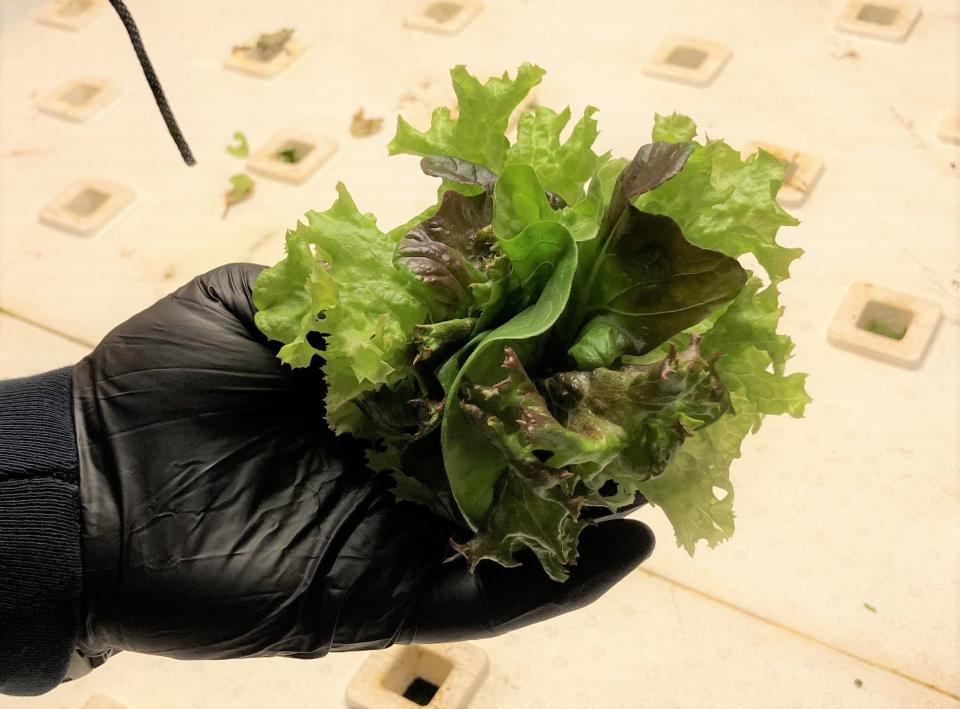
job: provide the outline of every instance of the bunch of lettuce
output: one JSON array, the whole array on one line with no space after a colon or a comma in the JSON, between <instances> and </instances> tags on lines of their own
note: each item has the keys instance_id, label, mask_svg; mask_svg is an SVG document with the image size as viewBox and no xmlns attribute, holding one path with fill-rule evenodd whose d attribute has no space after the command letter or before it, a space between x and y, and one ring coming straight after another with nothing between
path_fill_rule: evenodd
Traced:
<instances>
[{"instance_id":1,"label":"bunch of lettuce","mask_svg":"<svg viewBox=\"0 0 960 709\"><path fill-rule=\"evenodd\" d=\"M421 155L423 172L441 179L438 202L402 226L383 233L372 215L360 212L342 183L337 201L326 212L310 212L286 238L286 258L260 275L254 294L259 329L284 345L278 356L295 368L320 362L327 379L326 416L334 430L371 441L370 464L395 476L397 498L421 502L470 531L456 547L474 567L482 558L516 566L515 551L529 547L553 579L565 579L590 507L618 510L641 496L666 512L680 544L691 553L700 539L712 546L733 534L733 491L728 472L744 438L769 414L801 415L807 403L803 374L784 374L793 343L778 331L778 286L801 251L776 244L777 229L798 223L775 202L785 166L763 150L746 160L722 141L695 142L696 125L684 115L656 116L652 138L631 160L595 153L596 109L589 106L563 139L572 113L538 106L521 111L513 144L505 137L511 117L544 71L525 63L512 80L507 74L482 83L460 66L451 71L460 115L440 107L423 133L400 118L389 153ZM737 262L750 253L765 271L764 282Z\"/></svg>"}]
</instances>

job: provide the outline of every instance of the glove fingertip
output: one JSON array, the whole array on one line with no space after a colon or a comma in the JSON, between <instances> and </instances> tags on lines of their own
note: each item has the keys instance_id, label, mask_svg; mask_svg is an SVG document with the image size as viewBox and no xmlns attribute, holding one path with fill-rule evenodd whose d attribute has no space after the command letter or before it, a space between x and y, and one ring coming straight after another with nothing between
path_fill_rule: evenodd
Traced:
<instances>
[{"instance_id":1,"label":"glove fingertip","mask_svg":"<svg viewBox=\"0 0 960 709\"><path fill-rule=\"evenodd\" d=\"M215 303L220 305L236 318L252 333L260 337L254 321L256 309L253 303L253 288L258 277L265 267L257 264L237 262L223 265L197 277L194 282L205 296Z\"/></svg>"},{"instance_id":2,"label":"glove fingertip","mask_svg":"<svg viewBox=\"0 0 960 709\"><path fill-rule=\"evenodd\" d=\"M581 537L577 565L571 569L570 579L565 584L571 584L569 597L572 605L578 608L593 602L626 576L640 566L651 554L655 546L655 537L651 529L644 523L636 520L620 519L600 524L585 530Z\"/></svg>"}]
</instances>

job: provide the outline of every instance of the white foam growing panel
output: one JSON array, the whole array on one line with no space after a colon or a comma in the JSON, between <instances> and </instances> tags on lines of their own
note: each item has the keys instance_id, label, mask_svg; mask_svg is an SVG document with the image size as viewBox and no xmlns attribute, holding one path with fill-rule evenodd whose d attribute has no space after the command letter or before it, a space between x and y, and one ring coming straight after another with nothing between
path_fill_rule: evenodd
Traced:
<instances>
[{"instance_id":1,"label":"white foam growing panel","mask_svg":"<svg viewBox=\"0 0 960 709\"><path fill-rule=\"evenodd\" d=\"M121 96L122 90L114 81L100 77L87 77L68 81L53 89L42 94L38 100L37 105L44 112L68 120L78 122L86 122L100 115Z\"/></svg>"},{"instance_id":2,"label":"white foam growing panel","mask_svg":"<svg viewBox=\"0 0 960 709\"><path fill-rule=\"evenodd\" d=\"M347 704L354 709L412 709L418 706L424 706L430 709L465 709L487 675L489 664L486 654L473 644L448 644L395 646L385 651L374 653L368 658L351 680L346 691Z\"/></svg>"},{"instance_id":3,"label":"white foam growing panel","mask_svg":"<svg viewBox=\"0 0 960 709\"><path fill-rule=\"evenodd\" d=\"M103 694L97 694L90 697L87 702L83 705L81 709L127 709L127 707L108 696Z\"/></svg>"},{"instance_id":4,"label":"white foam growing panel","mask_svg":"<svg viewBox=\"0 0 960 709\"><path fill-rule=\"evenodd\" d=\"M891 0L851 0L843 8L836 24L838 30L849 33L888 41L901 42L906 40L920 16L920 6L914 3L898 2Z\"/></svg>"},{"instance_id":5,"label":"white foam growing panel","mask_svg":"<svg viewBox=\"0 0 960 709\"><path fill-rule=\"evenodd\" d=\"M823 170L823 160L818 156L783 146L765 142L756 141L749 144L743 151L745 156L755 153L761 148L773 155L786 165L783 183L778 194L778 199L783 206L790 207L798 206L804 203L816 184Z\"/></svg>"},{"instance_id":6,"label":"white foam growing panel","mask_svg":"<svg viewBox=\"0 0 960 709\"><path fill-rule=\"evenodd\" d=\"M718 43L690 37L671 37L665 41L643 67L644 73L652 77L670 80L697 86L706 86L712 82L729 59L732 53L728 47Z\"/></svg>"},{"instance_id":7,"label":"white foam growing panel","mask_svg":"<svg viewBox=\"0 0 960 709\"><path fill-rule=\"evenodd\" d=\"M266 35L260 35L252 38L243 45L237 45L233 47L225 62L227 68L260 78L272 78L286 70L304 53L304 47L295 38L288 39L280 50L265 57L258 54L256 47L259 40Z\"/></svg>"},{"instance_id":8,"label":"white foam growing panel","mask_svg":"<svg viewBox=\"0 0 960 709\"><path fill-rule=\"evenodd\" d=\"M941 141L955 145L960 145L960 108L954 110L945 112L939 125L937 134Z\"/></svg>"},{"instance_id":9,"label":"white foam growing panel","mask_svg":"<svg viewBox=\"0 0 960 709\"><path fill-rule=\"evenodd\" d=\"M135 195L130 189L107 180L96 178L85 178L76 182L59 194L41 210L39 217L40 221L56 228L82 236L91 236L111 222L126 208L133 202Z\"/></svg>"},{"instance_id":10,"label":"white foam growing panel","mask_svg":"<svg viewBox=\"0 0 960 709\"><path fill-rule=\"evenodd\" d=\"M295 129L287 129L279 132L264 145L252 154L248 160L248 167L250 171L270 178L296 184L304 183L324 164L334 155L337 149L337 142L331 138Z\"/></svg>"},{"instance_id":11,"label":"white foam growing panel","mask_svg":"<svg viewBox=\"0 0 960 709\"><path fill-rule=\"evenodd\" d=\"M43 9L37 16L37 20L41 23L67 30L76 31L84 28L103 16L107 4L107 0L56 0Z\"/></svg>"},{"instance_id":12,"label":"white foam growing panel","mask_svg":"<svg viewBox=\"0 0 960 709\"><path fill-rule=\"evenodd\" d=\"M932 339L941 318L941 307L934 302L908 294L867 283L855 283L851 287L829 327L828 340L835 345L901 366L914 367L919 365Z\"/></svg>"},{"instance_id":13,"label":"white foam growing panel","mask_svg":"<svg viewBox=\"0 0 960 709\"><path fill-rule=\"evenodd\" d=\"M404 25L409 28L445 35L455 35L461 32L479 15L483 8L482 3L477 0L427 0L418 5L415 10L404 18Z\"/></svg>"}]
</instances>

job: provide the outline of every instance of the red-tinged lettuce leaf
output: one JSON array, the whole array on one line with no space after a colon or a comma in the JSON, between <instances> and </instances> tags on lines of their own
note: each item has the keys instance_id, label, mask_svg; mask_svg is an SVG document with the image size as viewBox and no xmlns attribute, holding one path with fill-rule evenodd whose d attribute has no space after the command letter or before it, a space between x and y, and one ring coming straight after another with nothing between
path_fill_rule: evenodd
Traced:
<instances>
[{"instance_id":1,"label":"red-tinged lettuce leaf","mask_svg":"<svg viewBox=\"0 0 960 709\"><path fill-rule=\"evenodd\" d=\"M486 167L469 161L447 156L428 156L421 159L421 169L425 174L438 177L458 184L480 186L484 191L492 192L498 176Z\"/></svg>"},{"instance_id":2,"label":"red-tinged lettuce leaf","mask_svg":"<svg viewBox=\"0 0 960 709\"><path fill-rule=\"evenodd\" d=\"M444 155L480 164L497 173L503 166L509 143L505 135L510 117L532 88L539 83L544 73L540 67L525 63L520 66L513 80L505 73L499 77L493 77L482 83L461 65L450 71L459 109L459 118L453 118L449 109L445 107L437 108L433 113L430 128L424 132L419 131L398 116L397 131L388 148L390 154L409 154L423 156Z\"/></svg>"},{"instance_id":3,"label":"red-tinged lettuce leaf","mask_svg":"<svg viewBox=\"0 0 960 709\"><path fill-rule=\"evenodd\" d=\"M577 265L578 251L573 237L559 223L549 223L564 247L555 254L552 270L536 300L530 305L483 337L463 363L456 375L446 383L447 399L442 425L442 443L444 462L451 489L464 516L473 529L477 529L489 511L497 481L506 469L506 461L500 450L490 443L458 403L463 378L474 384L494 384L501 376L500 368L504 346L511 346L519 352L534 346L542 335L552 328L566 306Z\"/></svg>"},{"instance_id":4,"label":"red-tinged lettuce leaf","mask_svg":"<svg viewBox=\"0 0 960 709\"><path fill-rule=\"evenodd\" d=\"M612 190L607 208L597 237L601 249L605 248L606 243L629 204L631 199L655 189L668 182L682 171L695 147L693 143L680 143L654 142L641 147L619 175Z\"/></svg>"},{"instance_id":5,"label":"red-tinged lettuce leaf","mask_svg":"<svg viewBox=\"0 0 960 709\"><path fill-rule=\"evenodd\" d=\"M674 528L677 544L693 555L698 542L704 540L710 548L730 537L734 531L734 489L730 479L730 465L739 457L743 440L758 429L765 414L789 413L799 417L809 399L804 389L805 374L797 374L781 377L769 372L770 358L761 350L752 347L736 358L722 358L716 367L729 391L734 412L728 414L712 425L697 432L684 443L663 475L640 484L639 489L650 504L662 508Z\"/></svg>"},{"instance_id":6,"label":"red-tinged lettuce leaf","mask_svg":"<svg viewBox=\"0 0 960 709\"><path fill-rule=\"evenodd\" d=\"M601 506L614 509L632 501L640 484L662 473L683 441L696 431L718 420L730 407L725 390L710 362L701 358L696 338L685 352L673 352L656 364L555 374L541 384L551 404L526 373L516 353L508 346L501 369L503 378L491 385L465 384L460 406L482 435L504 458L505 472L499 480L493 503L475 538L460 548L474 566L483 557L509 564L519 546L530 546L552 578L558 578L565 564L569 565L581 524L580 513L583 506ZM565 534L558 540L542 536L544 529ZM523 510L513 509L519 496L525 501Z\"/></svg>"},{"instance_id":7,"label":"red-tinged lettuce leaf","mask_svg":"<svg viewBox=\"0 0 960 709\"><path fill-rule=\"evenodd\" d=\"M420 325L415 328L413 342L417 350L414 360L414 364L438 359L442 361L452 354L456 350L469 341L476 328L478 321L476 317L467 317Z\"/></svg>"},{"instance_id":8,"label":"red-tinged lettuce leaf","mask_svg":"<svg viewBox=\"0 0 960 709\"><path fill-rule=\"evenodd\" d=\"M464 544L454 544L455 548L467 558L471 571L484 559L492 560L506 567L519 566L513 554L524 547L532 550L549 576L556 581L564 581L570 575L565 567L575 562L577 541L580 533L589 522L574 518L565 504L539 495L512 469L504 475L501 481L497 503L486 520L484 529Z\"/></svg>"},{"instance_id":9,"label":"red-tinged lettuce leaf","mask_svg":"<svg viewBox=\"0 0 960 709\"><path fill-rule=\"evenodd\" d=\"M790 264L803 251L780 246L776 240L778 228L798 223L775 202L783 176L783 165L764 152L745 160L722 141L710 141L703 145L698 144L680 174L649 193L638 196L633 202L640 210L672 217L690 242L735 257L749 252L755 256L773 283L764 288L758 278L751 278L733 301L687 331L703 333L703 351L725 353L716 368L728 389L735 411L687 439L663 475L640 485L649 502L664 509L675 530L677 543L691 554L702 539L711 548L734 533L733 488L730 479L730 465L739 455L743 439L760 426L764 415L786 413L799 417L810 400L804 389L805 374L785 375L785 365L793 346L790 338L776 331L782 312L776 283L788 277ZM656 116L653 140L687 143L696 135L696 125L684 115ZM690 338L686 332L672 340L681 344Z\"/></svg>"},{"instance_id":10,"label":"red-tinged lettuce leaf","mask_svg":"<svg viewBox=\"0 0 960 709\"><path fill-rule=\"evenodd\" d=\"M672 221L654 218L631 207L630 200L670 182L681 174L695 144L658 142L641 147L632 161L621 170L607 198L603 178L594 177L598 185L589 203L607 202L596 238L581 244L581 266L574 289L573 305L565 315L555 339L559 347L567 348L578 369L586 369L609 365L622 355L638 355L650 350L700 320L736 294L745 277L734 259L691 246Z\"/></svg>"},{"instance_id":11,"label":"red-tinged lettuce leaf","mask_svg":"<svg viewBox=\"0 0 960 709\"><path fill-rule=\"evenodd\" d=\"M504 378L490 385L468 383L464 386L461 407L473 418L475 423L504 455L508 462L531 481L537 480L542 489L551 487L572 474L564 471L570 465L591 463L591 470L603 469L625 446L624 430L610 421L597 419L588 426L567 428L555 418L544 397L527 374L513 348L505 347L501 373ZM557 390L567 394L568 390L559 379L566 375L555 375L549 382L555 383Z\"/></svg>"},{"instance_id":12,"label":"red-tinged lettuce leaf","mask_svg":"<svg viewBox=\"0 0 960 709\"><path fill-rule=\"evenodd\" d=\"M762 289L760 280L752 276L743 289L703 335L701 346L705 353L724 352L724 356L716 364L717 371L729 392L734 411L726 414L718 421L687 439L663 475L640 485L640 490L651 504L662 508L673 526L678 544L692 555L698 543L703 540L711 548L734 533L734 489L730 479L730 465L739 457L743 438L759 429L765 415L789 414L800 417L810 400L804 388L806 375L799 373L784 375L785 365L794 345L790 338L776 331L782 313L775 284Z\"/></svg>"},{"instance_id":13,"label":"red-tinged lettuce leaf","mask_svg":"<svg viewBox=\"0 0 960 709\"><path fill-rule=\"evenodd\" d=\"M651 350L680 332L708 317L714 310L733 299L746 281L746 274L737 261L720 253L695 246L686 240L675 222L669 218L644 213L627 204L596 260L591 277L580 292L582 299L577 304L584 325L569 352L579 370L607 366L623 354L638 355Z\"/></svg>"},{"instance_id":14,"label":"red-tinged lettuce leaf","mask_svg":"<svg viewBox=\"0 0 960 709\"><path fill-rule=\"evenodd\" d=\"M601 468L590 466L572 468L595 492L611 481L616 482L619 495L615 505L631 500L641 484L663 473L677 450L690 435L717 421L732 409L726 389L712 362L701 357L699 338L694 337L688 348L680 352L672 349L662 361L645 365L624 365L617 369L602 368L556 374L546 380L544 385L553 409L568 430L587 435L603 430L609 438L615 430L622 444L608 464ZM547 464L564 464L562 459L550 459Z\"/></svg>"},{"instance_id":15,"label":"red-tinged lettuce leaf","mask_svg":"<svg viewBox=\"0 0 960 709\"><path fill-rule=\"evenodd\" d=\"M786 212L775 199L783 180L784 164L764 150L743 160L738 152L722 141L712 140L703 145L682 142L675 145L695 145L681 173L660 186L634 198L633 203L642 211L668 216L678 223L685 237L698 246L719 251L733 258L752 252L774 283L789 277L789 264L803 253L801 249L781 247L775 239L780 227L797 225L798 221ZM659 117L654 129L654 138L687 140L695 127L690 119L676 115L667 118Z\"/></svg>"},{"instance_id":16,"label":"red-tinged lettuce leaf","mask_svg":"<svg viewBox=\"0 0 960 709\"><path fill-rule=\"evenodd\" d=\"M284 344L280 357L295 366L307 366L318 353L329 378L328 417L334 426L374 442L370 465L396 473L398 499L420 503L477 534L459 547L473 567L482 558L513 566L517 550L531 549L552 578L564 579L587 515L618 508L641 493L667 513L681 545L692 551L700 540L715 544L733 532L733 491L728 472L745 436L758 428L764 415L801 415L807 401L802 374L784 374L792 343L775 330L782 311L776 286L800 251L776 244L777 227L796 222L775 203L784 167L765 152L747 160L718 140L695 144L696 125L683 115L656 116L653 145L643 146L631 162L593 153L597 126L590 107L562 142L571 112L536 108L523 112L512 148L504 134L511 114L543 72L525 64L513 80L506 75L481 83L460 67L452 70L460 117L439 108L428 131L416 131L400 118L390 152L421 155L424 172L441 178L440 200L403 226L383 235L370 216L359 213L345 192L329 212L313 213L287 237L287 258L261 276L255 295L261 329ZM746 278L734 258L753 253L774 283L767 287ZM314 334L327 339L327 352L319 353Z\"/></svg>"},{"instance_id":17,"label":"red-tinged lettuce leaf","mask_svg":"<svg viewBox=\"0 0 960 709\"><path fill-rule=\"evenodd\" d=\"M443 196L439 209L431 216L413 227L400 241L396 249L395 260L398 267L407 271L423 284L432 304L432 316L438 320L465 316L474 303L471 287L488 280L487 272L496 260L498 255L490 224L492 216L492 203L487 193L471 196L449 190Z\"/></svg>"}]
</instances>

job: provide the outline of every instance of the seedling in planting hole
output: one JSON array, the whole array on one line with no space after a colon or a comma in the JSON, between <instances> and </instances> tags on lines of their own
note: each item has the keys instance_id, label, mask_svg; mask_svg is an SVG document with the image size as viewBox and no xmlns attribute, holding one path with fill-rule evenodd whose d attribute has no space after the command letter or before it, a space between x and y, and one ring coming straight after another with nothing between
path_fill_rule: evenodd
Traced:
<instances>
[{"instance_id":1,"label":"seedling in planting hole","mask_svg":"<svg viewBox=\"0 0 960 709\"><path fill-rule=\"evenodd\" d=\"M303 53L303 49L293 37L294 29L283 29L276 32L260 34L256 39L246 44L234 46L225 63L228 68L263 78L273 77L287 68Z\"/></svg>"},{"instance_id":2,"label":"seedling in planting hole","mask_svg":"<svg viewBox=\"0 0 960 709\"><path fill-rule=\"evenodd\" d=\"M301 157L296 147L290 147L279 150L276 154L277 158L287 163L295 164L300 161Z\"/></svg>"},{"instance_id":3,"label":"seedling in planting hole","mask_svg":"<svg viewBox=\"0 0 960 709\"><path fill-rule=\"evenodd\" d=\"M899 365L911 367L919 365L932 339L941 317L940 305L922 298L866 283L855 283L851 287L829 327L828 340L838 346Z\"/></svg>"},{"instance_id":4,"label":"seedling in planting hole","mask_svg":"<svg viewBox=\"0 0 960 709\"><path fill-rule=\"evenodd\" d=\"M891 327L880 320L876 319L872 319L862 328L866 330L895 340L901 340L907 332L907 326L896 328Z\"/></svg>"},{"instance_id":5,"label":"seedling in planting hole","mask_svg":"<svg viewBox=\"0 0 960 709\"><path fill-rule=\"evenodd\" d=\"M452 35L459 33L479 14L484 6L477 0L428 0L423 3L410 15L404 19L404 25L410 28L441 34Z\"/></svg>"},{"instance_id":6,"label":"seedling in planting hole","mask_svg":"<svg viewBox=\"0 0 960 709\"><path fill-rule=\"evenodd\" d=\"M837 22L837 29L853 34L891 41L905 41L920 16L920 6L913 3L901 2L894 0L877 0L873 2L861 0L850 0L843 8Z\"/></svg>"},{"instance_id":7,"label":"seedling in planting hole","mask_svg":"<svg viewBox=\"0 0 960 709\"><path fill-rule=\"evenodd\" d=\"M731 55L730 49L722 44L692 38L670 38L662 44L654 55L644 65L643 70L647 75L657 78L672 80L699 86L705 86L713 80Z\"/></svg>"},{"instance_id":8,"label":"seedling in planting hole","mask_svg":"<svg viewBox=\"0 0 960 709\"><path fill-rule=\"evenodd\" d=\"M294 33L294 29L282 29L276 32L261 34L253 46L239 45L234 47L234 52L244 52L248 59L265 63L271 61L281 53L289 51L287 47Z\"/></svg>"},{"instance_id":9,"label":"seedling in planting hole","mask_svg":"<svg viewBox=\"0 0 960 709\"><path fill-rule=\"evenodd\" d=\"M277 133L272 139L252 153L248 161L248 169L252 172L291 183L302 183L308 179L336 152L337 146L336 142L329 138L298 129L289 129Z\"/></svg>"}]
</instances>

